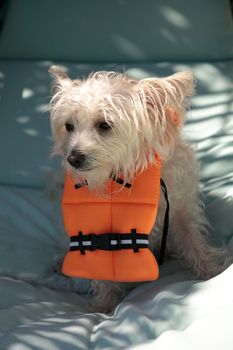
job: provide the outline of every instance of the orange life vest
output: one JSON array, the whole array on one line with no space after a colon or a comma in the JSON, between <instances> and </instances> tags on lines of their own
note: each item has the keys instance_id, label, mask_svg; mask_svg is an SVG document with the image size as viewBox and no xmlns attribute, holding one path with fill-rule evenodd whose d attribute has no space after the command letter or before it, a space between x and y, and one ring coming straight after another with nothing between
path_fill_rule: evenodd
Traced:
<instances>
[{"instance_id":1,"label":"orange life vest","mask_svg":"<svg viewBox=\"0 0 233 350\"><path fill-rule=\"evenodd\" d=\"M118 180L109 180L107 189L108 195L103 198L88 190L88 186L76 186L70 175L66 178L62 202L62 206L65 228L70 238L70 250L65 257L61 271L66 275L84 278L127 282L156 280L159 276L159 271L157 261L148 247L148 236L154 224L157 213L160 191L161 160L159 158L157 164L151 165L143 172L135 178L132 186L126 184L122 189Z\"/></svg>"}]
</instances>

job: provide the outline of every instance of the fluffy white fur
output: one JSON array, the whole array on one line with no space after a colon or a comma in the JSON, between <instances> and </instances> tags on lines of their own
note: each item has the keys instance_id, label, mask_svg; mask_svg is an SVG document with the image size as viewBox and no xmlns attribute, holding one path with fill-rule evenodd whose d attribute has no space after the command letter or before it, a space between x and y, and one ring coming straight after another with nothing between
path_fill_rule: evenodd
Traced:
<instances>
[{"instance_id":1,"label":"fluffy white fur","mask_svg":"<svg viewBox=\"0 0 233 350\"><path fill-rule=\"evenodd\" d=\"M155 161L154 155L158 154L163 160L163 168L162 177L167 186L170 204L170 229L167 249L170 254L177 256L196 272L197 276L201 278L209 278L224 270L229 263L226 250L213 247L208 243L207 230L208 226L199 197L198 181L199 173L199 166L196 160L194 149L184 140L181 134L182 128L185 122L185 110L187 106L187 97L194 95L194 82L193 73L188 71L177 73L165 78L150 78L137 81L115 72L99 72L92 74L85 80L71 80L61 68L53 66L49 69L53 79L53 88L54 94L51 100L51 125L54 144L53 152L62 156L65 171L71 172L77 181L87 180L89 188L104 194L105 186L111 174L122 174L125 182L132 182L136 172L146 169L148 164ZM92 281L92 305L95 309L107 312L111 311L125 293L129 285L100 281ZM162 194L155 226L150 236L150 245L152 250L159 246L163 224L165 205ZM73 150L77 151L86 156L83 168L75 168L66 160ZM177 112L179 116L179 126L175 125L170 109ZM109 123L110 129L102 130L99 125L104 122ZM72 131L67 131L66 123L73 125Z\"/></svg>"}]
</instances>

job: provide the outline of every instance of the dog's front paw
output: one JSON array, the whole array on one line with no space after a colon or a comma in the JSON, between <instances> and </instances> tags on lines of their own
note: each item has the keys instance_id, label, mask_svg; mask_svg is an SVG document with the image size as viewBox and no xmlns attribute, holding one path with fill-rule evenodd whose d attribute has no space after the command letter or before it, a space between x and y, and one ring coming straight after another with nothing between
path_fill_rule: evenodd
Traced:
<instances>
[{"instance_id":1,"label":"dog's front paw","mask_svg":"<svg viewBox=\"0 0 233 350\"><path fill-rule=\"evenodd\" d=\"M88 304L88 308L90 312L97 313L111 314L114 311L120 300L113 299L111 302L99 302L101 301L94 299L96 298L91 298Z\"/></svg>"},{"instance_id":2,"label":"dog's front paw","mask_svg":"<svg viewBox=\"0 0 233 350\"><path fill-rule=\"evenodd\" d=\"M127 284L123 284L117 283L110 281L101 281L93 280L91 284L89 307L90 311L95 312L99 312L103 313L108 314L112 313L116 307L124 297L127 291Z\"/></svg>"}]
</instances>

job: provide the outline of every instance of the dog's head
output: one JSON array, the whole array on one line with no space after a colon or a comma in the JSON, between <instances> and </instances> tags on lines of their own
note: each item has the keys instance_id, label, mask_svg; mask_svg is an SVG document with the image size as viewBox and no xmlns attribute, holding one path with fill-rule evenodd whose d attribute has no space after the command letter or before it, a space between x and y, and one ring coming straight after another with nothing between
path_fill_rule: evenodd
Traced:
<instances>
[{"instance_id":1,"label":"dog's head","mask_svg":"<svg viewBox=\"0 0 233 350\"><path fill-rule=\"evenodd\" d=\"M62 155L64 168L73 174L77 181L87 180L90 189L102 189L108 180L111 174L122 175L125 181L131 181L136 172L146 168L155 158L155 154L159 155L164 161L172 155L176 138L184 122L184 112L186 104L186 97L194 94L194 79L191 72L185 72L177 73L166 78L150 78L137 81L129 78L122 74L114 72L99 72L92 74L85 80L71 80L61 68L53 66L49 69L53 79L53 87L54 95L51 100L51 125L54 144L54 153ZM174 119L174 112L178 115L178 126Z\"/></svg>"}]
</instances>

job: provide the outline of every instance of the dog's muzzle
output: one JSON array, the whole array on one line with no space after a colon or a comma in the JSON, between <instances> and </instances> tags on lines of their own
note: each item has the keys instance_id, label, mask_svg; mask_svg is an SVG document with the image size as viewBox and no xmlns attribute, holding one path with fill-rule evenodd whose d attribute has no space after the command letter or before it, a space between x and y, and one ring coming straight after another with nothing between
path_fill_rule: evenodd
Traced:
<instances>
[{"instance_id":1,"label":"dog's muzzle","mask_svg":"<svg viewBox=\"0 0 233 350\"><path fill-rule=\"evenodd\" d=\"M78 169L84 166L85 161L86 163L87 158L88 157L84 154L75 150L72 150L68 157L67 156L67 160L70 165L76 169Z\"/></svg>"}]
</instances>

